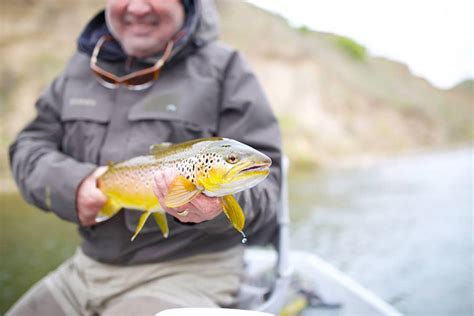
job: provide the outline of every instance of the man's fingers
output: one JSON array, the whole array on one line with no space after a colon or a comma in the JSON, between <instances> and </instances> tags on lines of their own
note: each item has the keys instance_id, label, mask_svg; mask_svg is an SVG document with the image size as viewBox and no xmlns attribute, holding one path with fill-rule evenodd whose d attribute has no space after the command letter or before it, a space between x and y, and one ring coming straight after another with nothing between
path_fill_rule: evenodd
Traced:
<instances>
[{"instance_id":1,"label":"man's fingers","mask_svg":"<svg viewBox=\"0 0 474 316\"><path fill-rule=\"evenodd\" d=\"M153 190L158 199L163 210L176 218L182 222L194 222L196 223L212 219L218 215L222 210L220 200L219 198L211 198L201 194L197 196L194 200L179 207L175 208L168 208L164 203L164 199L169 189L170 185L177 174L176 172L168 169L168 170L159 171L155 176Z\"/></svg>"},{"instance_id":2,"label":"man's fingers","mask_svg":"<svg viewBox=\"0 0 474 316\"><path fill-rule=\"evenodd\" d=\"M86 206L87 208L91 208L100 210L101 207L107 202L107 198L103 193L103 192L98 189L94 187L89 187L86 193L85 191L84 197L81 200L81 206Z\"/></svg>"},{"instance_id":3,"label":"man's fingers","mask_svg":"<svg viewBox=\"0 0 474 316\"><path fill-rule=\"evenodd\" d=\"M76 205L78 217L80 222L83 226L89 226L95 224L95 218L103 206L107 202L107 198L103 192L98 188L96 183L98 178L105 172L108 168L103 166L98 168L87 177L83 181L78 188Z\"/></svg>"},{"instance_id":4,"label":"man's fingers","mask_svg":"<svg viewBox=\"0 0 474 316\"><path fill-rule=\"evenodd\" d=\"M153 189L153 190L155 194L161 202L167 194L170 183L172 182L176 175L176 172L168 169L168 170L159 171L156 175L154 179L155 186L154 184Z\"/></svg>"},{"instance_id":5,"label":"man's fingers","mask_svg":"<svg viewBox=\"0 0 474 316\"><path fill-rule=\"evenodd\" d=\"M160 172L155 176L154 181L155 185L153 186L153 190L155 194L160 201L163 200L164 196L164 194L166 194L167 189L166 187L164 178L163 173Z\"/></svg>"},{"instance_id":6,"label":"man's fingers","mask_svg":"<svg viewBox=\"0 0 474 316\"><path fill-rule=\"evenodd\" d=\"M221 210L221 203L220 198L214 198L208 197L202 194L200 194L192 201L191 202L194 206L197 209L202 211L206 213L212 213Z\"/></svg>"},{"instance_id":7,"label":"man's fingers","mask_svg":"<svg viewBox=\"0 0 474 316\"><path fill-rule=\"evenodd\" d=\"M97 203L98 204L102 205L106 203L104 202L107 202L107 197L101 190L96 188L92 188L90 194L91 198L95 200Z\"/></svg>"},{"instance_id":8,"label":"man's fingers","mask_svg":"<svg viewBox=\"0 0 474 316\"><path fill-rule=\"evenodd\" d=\"M93 211L90 209L86 209L79 213L78 214L79 220L82 226L90 226L96 224L95 218L98 211L97 212Z\"/></svg>"}]
</instances>

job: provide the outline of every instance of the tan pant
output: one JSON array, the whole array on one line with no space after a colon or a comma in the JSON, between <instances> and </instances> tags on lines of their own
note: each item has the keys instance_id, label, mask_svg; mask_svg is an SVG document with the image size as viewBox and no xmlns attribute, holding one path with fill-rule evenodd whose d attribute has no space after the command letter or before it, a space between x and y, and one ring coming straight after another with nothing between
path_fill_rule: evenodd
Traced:
<instances>
[{"instance_id":1,"label":"tan pant","mask_svg":"<svg viewBox=\"0 0 474 316\"><path fill-rule=\"evenodd\" d=\"M6 314L10 316L29 315L152 315L164 309L176 307L210 307L227 306L234 303L243 270L243 247L236 247L222 252L195 256L163 263L128 266L117 266L100 263L84 255L81 250L51 273L41 280L22 297Z\"/></svg>"}]
</instances>

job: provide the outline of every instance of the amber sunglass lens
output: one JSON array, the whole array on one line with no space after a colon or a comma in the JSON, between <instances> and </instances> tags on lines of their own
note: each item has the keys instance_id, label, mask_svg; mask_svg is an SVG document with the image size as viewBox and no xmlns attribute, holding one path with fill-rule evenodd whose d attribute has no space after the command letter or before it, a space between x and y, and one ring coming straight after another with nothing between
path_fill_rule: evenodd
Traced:
<instances>
[{"instance_id":1,"label":"amber sunglass lens","mask_svg":"<svg viewBox=\"0 0 474 316\"><path fill-rule=\"evenodd\" d=\"M154 80L158 77L158 71L157 71L142 75L135 77L131 78L125 81L124 83L129 86L137 86L142 85Z\"/></svg>"},{"instance_id":2,"label":"amber sunglass lens","mask_svg":"<svg viewBox=\"0 0 474 316\"><path fill-rule=\"evenodd\" d=\"M109 77L97 72L95 72L98 77L102 80L108 83L113 84L117 84L117 81L112 78Z\"/></svg>"}]
</instances>

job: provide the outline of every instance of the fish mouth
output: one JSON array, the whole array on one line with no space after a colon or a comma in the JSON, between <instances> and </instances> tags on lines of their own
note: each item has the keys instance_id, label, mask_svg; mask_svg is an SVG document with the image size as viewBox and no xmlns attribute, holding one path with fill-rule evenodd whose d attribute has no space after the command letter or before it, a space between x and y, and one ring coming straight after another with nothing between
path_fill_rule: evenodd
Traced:
<instances>
[{"instance_id":1,"label":"fish mouth","mask_svg":"<svg viewBox=\"0 0 474 316\"><path fill-rule=\"evenodd\" d=\"M234 167L230 171L227 175L229 178L238 179L257 176L264 176L270 173L270 167L271 163L267 162L257 162L259 163L251 162L247 162Z\"/></svg>"},{"instance_id":2,"label":"fish mouth","mask_svg":"<svg viewBox=\"0 0 474 316\"><path fill-rule=\"evenodd\" d=\"M219 186L218 190L220 195L233 194L244 190L250 188L264 180L270 173L270 167L271 163L263 162L243 162L231 168L223 178L223 183Z\"/></svg>"},{"instance_id":3,"label":"fish mouth","mask_svg":"<svg viewBox=\"0 0 474 316\"><path fill-rule=\"evenodd\" d=\"M251 166L245 167L238 172L238 174L240 174L252 172L269 172L270 163L262 163L258 164L252 164Z\"/></svg>"},{"instance_id":4,"label":"fish mouth","mask_svg":"<svg viewBox=\"0 0 474 316\"><path fill-rule=\"evenodd\" d=\"M238 163L230 169L227 172L224 177L228 179L245 178L256 176L267 176L270 172L270 167L272 163L271 159L269 158L267 159L253 159L242 161Z\"/></svg>"}]
</instances>

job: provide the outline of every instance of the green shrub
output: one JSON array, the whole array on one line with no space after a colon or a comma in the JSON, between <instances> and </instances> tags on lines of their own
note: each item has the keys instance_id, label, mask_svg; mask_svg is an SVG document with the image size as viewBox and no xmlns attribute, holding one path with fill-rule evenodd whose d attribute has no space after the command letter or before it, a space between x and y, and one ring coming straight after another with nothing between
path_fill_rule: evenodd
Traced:
<instances>
[{"instance_id":1,"label":"green shrub","mask_svg":"<svg viewBox=\"0 0 474 316\"><path fill-rule=\"evenodd\" d=\"M309 28L309 27L305 25L302 25L297 28L297 29L300 33L304 35L309 34L313 31Z\"/></svg>"},{"instance_id":2,"label":"green shrub","mask_svg":"<svg viewBox=\"0 0 474 316\"><path fill-rule=\"evenodd\" d=\"M358 61L362 61L366 59L367 55L367 51L365 47L351 39L343 36L337 36L336 39L336 43L339 48L347 54L354 59Z\"/></svg>"}]
</instances>

